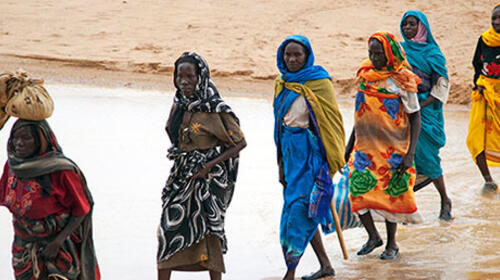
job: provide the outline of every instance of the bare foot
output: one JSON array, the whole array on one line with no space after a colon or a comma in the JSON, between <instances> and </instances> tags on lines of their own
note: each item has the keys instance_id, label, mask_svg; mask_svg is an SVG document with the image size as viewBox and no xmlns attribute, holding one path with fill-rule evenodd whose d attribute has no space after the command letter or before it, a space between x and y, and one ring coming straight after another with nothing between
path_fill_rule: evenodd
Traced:
<instances>
[{"instance_id":1,"label":"bare foot","mask_svg":"<svg viewBox=\"0 0 500 280\"><path fill-rule=\"evenodd\" d=\"M487 196L491 196L495 194L496 194L497 190L498 190L498 186L495 182L491 181L487 181L483 186L482 191L482 195Z\"/></svg>"},{"instance_id":2,"label":"bare foot","mask_svg":"<svg viewBox=\"0 0 500 280\"><path fill-rule=\"evenodd\" d=\"M451 212L452 208L452 203L450 199L448 198L447 200L441 201L441 208L439 218L440 219L444 221L450 221L452 218Z\"/></svg>"}]
</instances>

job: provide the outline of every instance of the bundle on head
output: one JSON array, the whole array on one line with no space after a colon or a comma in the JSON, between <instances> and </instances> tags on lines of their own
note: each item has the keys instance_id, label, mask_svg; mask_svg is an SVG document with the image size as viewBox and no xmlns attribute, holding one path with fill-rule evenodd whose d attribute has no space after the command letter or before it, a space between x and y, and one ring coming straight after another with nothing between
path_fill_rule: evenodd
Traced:
<instances>
[{"instance_id":1,"label":"bundle on head","mask_svg":"<svg viewBox=\"0 0 500 280\"><path fill-rule=\"evenodd\" d=\"M6 72L0 74L0 130L11 115L12 116L24 119L38 121L50 117L54 109L54 104L52 99L46 90L43 86L43 80L32 79L23 71L17 71L16 73Z\"/></svg>"}]
</instances>

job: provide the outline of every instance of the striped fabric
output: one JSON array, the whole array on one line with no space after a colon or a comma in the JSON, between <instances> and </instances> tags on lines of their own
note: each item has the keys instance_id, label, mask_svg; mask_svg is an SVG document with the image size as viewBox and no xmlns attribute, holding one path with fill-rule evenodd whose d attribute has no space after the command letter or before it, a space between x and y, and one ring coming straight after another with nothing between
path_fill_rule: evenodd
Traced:
<instances>
[{"instance_id":1,"label":"striped fabric","mask_svg":"<svg viewBox=\"0 0 500 280\"><path fill-rule=\"evenodd\" d=\"M340 223L342 230L363 226L358 217L351 209L351 205L350 201L348 197L349 191L349 170L347 166L342 167L342 175L338 183L334 183L334 193L333 197L338 215L340 220Z\"/></svg>"}]
</instances>

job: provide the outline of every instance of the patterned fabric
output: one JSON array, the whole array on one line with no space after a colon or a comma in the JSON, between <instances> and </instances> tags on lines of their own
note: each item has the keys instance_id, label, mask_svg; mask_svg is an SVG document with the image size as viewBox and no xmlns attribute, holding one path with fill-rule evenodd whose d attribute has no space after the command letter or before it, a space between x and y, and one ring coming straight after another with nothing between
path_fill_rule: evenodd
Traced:
<instances>
[{"instance_id":1,"label":"patterned fabric","mask_svg":"<svg viewBox=\"0 0 500 280\"><path fill-rule=\"evenodd\" d=\"M381 81L401 75L399 71L382 70L382 75L370 74L370 80L365 79L366 73L363 67L358 72L359 90L356 96L355 125L355 144L348 163L350 172L349 177L349 188L352 210L356 212L365 209L377 209L395 213L414 213L417 209L414 197L413 188L415 180L416 171L413 166L400 175L396 171L401 164L410 144L410 135L409 114L405 112L404 105L400 98L384 98L361 90L362 86L374 82L373 78L378 76ZM394 46L399 46L398 45L386 43L382 45L386 54L394 51ZM393 55L392 57L398 57L399 65L406 60L402 51L398 49L399 56ZM376 33L374 37L394 38L386 33ZM417 78L412 74L406 76L412 79L416 85ZM394 59L388 59L388 65L394 65L398 68L397 64L391 64ZM409 95L415 95L415 92L410 92ZM377 71L374 68L368 71ZM412 87L416 92L416 86ZM388 95L395 95L389 92ZM379 82L379 86L383 84Z\"/></svg>"},{"instance_id":2,"label":"patterned fabric","mask_svg":"<svg viewBox=\"0 0 500 280\"><path fill-rule=\"evenodd\" d=\"M472 93L472 107L470 113L469 129L467 139L467 145L474 161L479 154L484 151L489 165L496 166L500 166L500 84L500 80L488 78L481 75L476 84L484 87L482 96L476 89Z\"/></svg>"},{"instance_id":3,"label":"patterned fabric","mask_svg":"<svg viewBox=\"0 0 500 280\"><path fill-rule=\"evenodd\" d=\"M288 269L293 269L297 266L301 256L318 227L321 223L324 233L333 232L333 220L330 210L330 203L333 193L333 184L330 177L344 164L343 156L345 143L342 119L338 108L329 74L320 66L314 66L314 56L311 45L305 36L295 35L285 39L278 49L277 56L277 65L282 75L275 80L275 98L273 103L275 120L275 141L277 148L278 163L282 162L285 180L287 184L283 191L284 201L280 226L280 240L284 256ZM283 50L291 40L304 46L308 55L304 68L295 73L288 72L283 59ZM283 119L299 96L305 97L310 123L310 128L285 126Z\"/></svg>"},{"instance_id":4,"label":"patterned fabric","mask_svg":"<svg viewBox=\"0 0 500 280\"><path fill-rule=\"evenodd\" d=\"M50 276L59 279L96 279L94 278L79 278L81 271L81 261L79 249L82 244L81 232L77 231L71 234L64 242L54 259L50 260L41 257L41 252L50 241L67 225L69 218L67 214L49 216L40 220L31 220L27 218L14 215L13 223L14 227L15 237L12 248L14 273L17 280L49 279Z\"/></svg>"},{"instance_id":5,"label":"patterned fabric","mask_svg":"<svg viewBox=\"0 0 500 280\"><path fill-rule=\"evenodd\" d=\"M222 243L223 252L227 252L227 243L224 228L225 213L232 197L237 174L238 162L237 157L218 164L203 178L193 179L192 177L209 161L219 156L224 150L221 146L204 151L195 150L191 152L185 152L173 146L169 151L168 158L175 161L162 194L162 213L160 225L158 229L159 244L157 258L159 263L168 259L176 253L197 243L208 234L219 237Z\"/></svg>"},{"instance_id":6,"label":"patterned fabric","mask_svg":"<svg viewBox=\"0 0 500 280\"><path fill-rule=\"evenodd\" d=\"M408 60L413 68L415 73L421 78L423 83L428 82L429 87L425 88L419 85L418 97L420 101L426 100L432 94L431 87L435 85L437 81L431 81L433 73L446 79L448 79L445 57L434 39L428 22L425 14L419 11L408 11L404 15L401 21L401 33L405 41L401 43L406 53ZM438 178L442 175L441 160L439 156L439 150L446 144L446 137L444 129L443 103L439 100L421 109L421 130L415 153L415 163L418 174L422 174L432 179ZM419 33L421 28L426 29L424 41L418 42L414 42L408 39L404 34L402 28L404 20L410 16L414 16L419 22Z\"/></svg>"},{"instance_id":7,"label":"patterned fabric","mask_svg":"<svg viewBox=\"0 0 500 280\"><path fill-rule=\"evenodd\" d=\"M0 182L0 205L6 206L10 212L15 215L35 220L41 219L51 215L68 213L74 216L84 216L89 213L91 206L84 191L80 177L75 171L66 170L56 171L47 176L47 180L45 184L33 178L25 179L20 179L16 177L9 165L6 162ZM46 184L51 186L51 193L47 192L46 187L42 187Z\"/></svg>"},{"instance_id":8,"label":"patterned fabric","mask_svg":"<svg viewBox=\"0 0 500 280\"><path fill-rule=\"evenodd\" d=\"M334 193L333 200L335 203L337 213L340 220L340 225L342 230L363 226L358 217L351 209L351 204L349 198L349 175L350 171L347 165L342 168L342 175L340 179L334 186Z\"/></svg>"},{"instance_id":9,"label":"patterned fabric","mask_svg":"<svg viewBox=\"0 0 500 280\"><path fill-rule=\"evenodd\" d=\"M417 92L417 87L420 81L420 79L415 74L411 72L411 67L407 60L403 49L394 36L394 35L388 32L376 32L368 40L375 39L382 43L387 61L387 65L381 70L376 70L375 68L369 59L364 60L357 72L357 81L359 84L359 89L364 93L385 98L397 98L397 96L395 97L383 87L378 87L368 84L368 82L380 81L391 77L402 90L406 91Z\"/></svg>"},{"instance_id":10,"label":"patterned fabric","mask_svg":"<svg viewBox=\"0 0 500 280\"><path fill-rule=\"evenodd\" d=\"M47 244L56 237L67 224L73 209L37 219L30 219L27 214L37 208L33 205L20 212L13 213L15 238L13 245L13 266L17 280L47 279L51 277L59 279L100 280L100 274L95 253L92 235L92 213L93 201L84 176L76 164L64 155L50 127L46 121L29 121L20 119L13 125L8 142L8 163L10 176L4 172L0 186L0 199L3 193L2 189L15 189L23 184L16 184L20 179L31 182L42 177L50 176L54 173L75 172L81 185L82 190L90 209L79 226L64 242L54 261L48 261L43 259L40 254ZM29 158L17 158L14 154L13 140L12 136L17 129L30 125L39 134L40 146L39 154ZM42 192L42 196L47 196L57 191L50 180L40 180L37 190ZM50 205L43 205L42 208L50 208ZM32 195L29 189L27 195Z\"/></svg>"},{"instance_id":11,"label":"patterned fabric","mask_svg":"<svg viewBox=\"0 0 500 280\"><path fill-rule=\"evenodd\" d=\"M488 46L484 41L482 35L478 40L473 60L473 65L475 71L473 81L476 86L480 75L482 75L488 78L496 79L500 79L500 59L498 55L500 52L500 46L492 47L494 46Z\"/></svg>"}]
</instances>

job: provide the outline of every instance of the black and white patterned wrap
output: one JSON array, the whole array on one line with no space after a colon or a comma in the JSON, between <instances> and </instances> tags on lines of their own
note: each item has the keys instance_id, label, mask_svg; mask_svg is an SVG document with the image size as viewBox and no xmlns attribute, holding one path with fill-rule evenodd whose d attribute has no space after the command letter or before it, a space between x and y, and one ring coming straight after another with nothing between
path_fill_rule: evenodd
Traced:
<instances>
[{"instance_id":1,"label":"black and white patterned wrap","mask_svg":"<svg viewBox=\"0 0 500 280\"><path fill-rule=\"evenodd\" d=\"M219 146L202 152L196 150L191 152L186 152L174 147L170 148L168 158L175 160L169 177L162 193L162 214L158 234L159 244L157 257L158 263L166 260L176 253L197 243L209 233L220 238L224 254L228 248L224 228L225 212L231 201L234 190L238 167L238 157L233 158L218 164L203 178L194 179L191 177L202 168L205 163L217 157L224 152L224 147Z\"/></svg>"}]
</instances>

